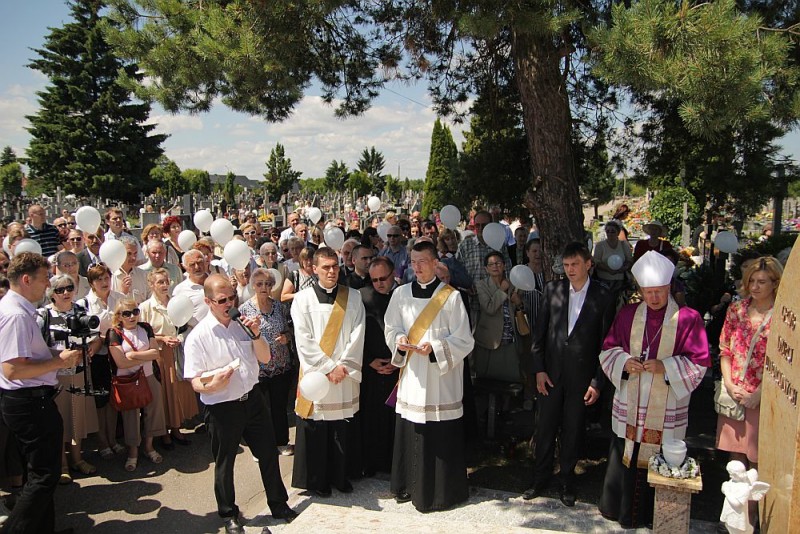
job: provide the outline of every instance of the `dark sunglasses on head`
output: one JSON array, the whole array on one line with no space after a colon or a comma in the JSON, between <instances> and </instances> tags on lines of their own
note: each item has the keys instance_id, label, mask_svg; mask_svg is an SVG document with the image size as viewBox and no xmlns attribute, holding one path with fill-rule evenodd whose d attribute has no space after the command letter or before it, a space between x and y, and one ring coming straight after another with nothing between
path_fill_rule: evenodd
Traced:
<instances>
[{"instance_id":1,"label":"dark sunglasses on head","mask_svg":"<svg viewBox=\"0 0 800 534\"><path fill-rule=\"evenodd\" d=\"M134 316L139 316L140 314L140 310L139 308L135 308L132 310L126 310L121 312L121 316L124 318L130 318Z\"/></svg>"},{"instance_id":2,"label":"dark sunglasses on head","mask_svg":"<svg viewBox=\"0 0 800 534\"><path fill-rule=\"evenodd\" d=\"M237 296L233 295L232 296L226 297L216 300L209 298L210 301L218 305L223 305L229 302L234 303L236 297Z\"/></svg>"},{"instance_id":3,"label":"dark sunglasses on head","mask_svg":"<svg viewBox=\"0 0 800 534\"><path fill-rule=\"evenodd\" d=\"M383 277L375 278L371 278L372 283L385 282L388 280L392 277L392 273L389 274Z\"/></svg>"},{"instance_id":4,"label":"dark sunglasses on head","mask_svg":"<svg viewBox=\"0 0 800 534\"><path fill-rule=\"evenodd\" d=\"M57 287L59 288L54 288L53 291L56 294L63 294L66 292L72 292L76 289L74 285L66 285L68 286Z\"/></svg>"}]
</instances>

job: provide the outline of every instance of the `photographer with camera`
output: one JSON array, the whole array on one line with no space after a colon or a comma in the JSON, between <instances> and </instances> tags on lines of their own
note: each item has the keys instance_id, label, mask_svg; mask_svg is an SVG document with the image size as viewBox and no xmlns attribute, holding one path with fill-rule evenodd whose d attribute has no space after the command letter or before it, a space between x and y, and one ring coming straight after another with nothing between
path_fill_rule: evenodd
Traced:
<instances>
[{"instance_id":1,"label":"photographer with camera","mask_svg":"<svg viewBox=\"0 0 800 534\"><path fill-rule=\"evenodd\" d=\"M37 313L32 303L41 301L49 284L48 263L40 254L24 252L14 257L7 271L11 289L0 302L0 361L2 365L0 403L3 419L22 450L28 469L27 481L15 506L4 526L6 532L39 534L54 532L55 517L54 496L60 472L60 460L63 436L63 422L53 399L58 393L57 370L75 366L81 357L79 350L65 350L56 354L49 348L36 325Z\"/></svg>"},{"instance_id":2,"label":"photographer with camera","mask_svg":"<svg viewBox=\"0 0 800 534\"><path fill-rule=\"evenodd\" d=\"M62 472L59 483L68 485L72 480L70 469L88 476L96 472L96 468L82 459L81 442L88 434L98 431L97 414L93 397L80 394L86 384L84 366L103 344L96 332L92 335L90 326L93 324L95 328L100 324L96 317L87 315L84 308L74 303L76 288L74 279L68 274L57 274L50 279L50 288L45 292L51 303L38 311L40 316L37 321L47 344L52 350L60 351L69 348L81 350L82 342L94 337L86 346L86 361L78 361L78 366L61 369L56 373L62 392L56 399L56 404L63 421L64 435L62 442ZM69 443L70 455L68 461L64 444Z\"/></svg>"}]
</instances>

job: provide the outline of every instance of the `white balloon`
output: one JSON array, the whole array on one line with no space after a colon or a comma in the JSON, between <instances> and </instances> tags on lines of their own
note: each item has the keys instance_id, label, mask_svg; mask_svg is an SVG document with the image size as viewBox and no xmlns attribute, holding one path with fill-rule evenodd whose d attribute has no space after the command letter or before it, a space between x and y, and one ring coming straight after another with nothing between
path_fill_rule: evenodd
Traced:
<instances>
[{"instance_id":1,"label":"white balloon","mask_svg":"<svg viewBox=\"0 0 800 534\"><path fill-rule=\"evenodd\" d=\"M613 255L608 258L606 263L609 268L615 270L621 268L624 263L623 257L619 255Z\"/></svg>"},{"instance_id":2,"label":"white balloon","mask_svg":"<svg viewBox=\"0 0 800 534\"><path fill-rule=\"evenodd\" d=\"M306 214L309 219L314 225L322 218L322 213L320 209L315 207L312 207L307 210Z\"/></svg>"},{"instance_id":3,"label":"white balloon","mask_svg":"<svg viewBox=\"0 0 800 534\"><path fill-rule=\"evenodd\" d=\"M202 232L209 232L209 231L214 220L210 210L205 209L197 211L193 217L193 221L196 227Z\"/></svg>"},{"instance_id":4,"label":"white balloon","mask_svg":"<svg viewBox=\"0 0 800 534\"><path fill-rule=\"evenodd\" d=\"M381 206L381 199L376 196L370 196L367 202L367 205L370 210L370 211L374 212L379 210Z\"/></svg>"},{"instance_id":5,"label":"white balloon","mask_svg":"<svg viewBox=\"0 0 800 534\"><path fill-rule=\"evenodd\" d=\"M89 206L83 206L76 211L75 216L76 224L77 228L84 232L91 233L97 232L102 220L99 211L93 207Z\"/></svg>"},{"instance_id":6,"label":"white balloon","mask_svg":"<svg viewBox=\"0 0 800 534\"><path fill-rule=\"evenodd\" d=\"M283 278L281 274L277 269L271 268L267 270L272 274L272 275L275 281L275 286L272 288L282 288L283 282Z\"/></svg>"},{"instance_id":7,"label":"white balloon","mask_svg":"<svg viewBox=\"0 0 800 534\"><path fill-rule=\"evenodd\" d=\"M505 242L506 236L505 229L500 223L488 223L483 229L483 233L482 234L484 242L491 248L497 251L501 251L502 247Z\"/></svg>"},{"instance_id":8,"label":"white balloon","mask_svg":"<svg viewBox=\"0 0 800 534\"><path fill-rule=\"evenodd\" d=\"M41 245L36 241L30 238L26 238L17 242L14 252L14 255L18 255L24 252L30 252L41 255L42 251Z\"/></svg>"},{"instance_id":9,"label":"white balloon","mask_svg":"<svg viewBox=\"0 0 800 534\"><path fill-rule=\"evenodd\" d=\"M327 377L322 372L309 372L303 376L299 384L299 387L303 397L313 402L319 402L326 396L329 390L330 384Z\"/></svg>"},{"instance_id":10,"label":"white balloon","mask_svg":"<svg viewBox=\"0 0 800 534\"><path fill-rule=\"evenodd\" d=\"M232 240L224 246L223 255L228 264L235 269L242 270L249 264L251 257L251 252L249 247L244 241L236 240Z\"/></svg>"},{"instance_id":11,"label":"white balloon","mask_svg":"<svg viewBox=\"0 0 800 534\"><path fill-rule=\"evenodd\" d=\"M344 242L344 235L340 227L333 227L327 228L324 232L324 238L325 244L329 247L334 250L340 250Z\"/></svg>"},{"instance_id":12,"label":"white balloon","mask_svg":"<svg viewBox=\"0 0 800 534\"><path fill-rule=\"evenodd\" d=\"M377 226L377 231L382 240L386 242L388 238L387 234L392 225L388 221L383 221Z\"/></svg>"},{"instance_id":13,"label":"white balloon","mask_svg":"<svg viewBox=\"0 0 800 534\"><path fill-rule=\"evenodd\" d=\"M9 237L10 236L6 235L3 240L2 248L10 257L11 253L9 246Z\"/></svg>"},{"instance_id":14,"label":"white balloon","mask_svg":"<svg viewBox=\"0 0 800 534\"><path fill-rule=\"evenodd\" d=\"M180 232L177 239L179 245L182 250L186 251L190 249L197 242L197 237L192 230L187 229Z\"/></svg>"},{"instance_id":15,"label":"white balloon","mask_svg":"<svg viewBox=\"0 0 800 534\"><path fill-rule=\"evenodd\" d=\"M232 224L228 219L222 218L213 221L210 227L210 232L212 237L219 245L224 247L233 238L234 232L234 228Z\"/></svg>"},{"instance_id":16,"label":"white balloon","mask_svg":"<svg viewBox=\"0 0 800 534\"><path fill-rule=\"evenodd\" d=\"M717 233L714 243L716 249L724 253L735 253L738 249L738 239L734 233L727 231L722 231Z\"/></svg>"},{"instance_id":17,"label":"white balloon","mask_svg":"<svg viewBox=\"0 0 800 534\"><path fill-rule=\"evenodd\" d=\"M183 295L179 295L170 299L167 306L168 315L170 319L176 327L180 327L186 324L193 316L193 305L190 299Z\"/></svg>"},{"instance_id":18,"label":"white balloon","mask_svg":"<svg viewBox=\"0 0 800 534\"><path fill-rule=\"evenodd\" d=\"M101 259L113 274L115 272L125 263L127 256L126 248L122 242L117 240L107 240L100 246L99 255Z\"/></svg>"},{"instance_id":19,"label":"white balloon","mask_svg":"<svg viewBox=\"0 0 800 534\"><path fill-rule=\"evenodd\" d=\"M530 268L525 265L516 265L511 270L509 276L511 283L518 289L529 291L533 291L535 288L535 278L533 273Z\"/></svg>"},{"instance_id":20,"label":"white balloon","mask_svg":"<svg viewBox=\"0 0 800 534\"><path fill-rule=\"evenodd\" d=\"M458 226L461 221L461 216L460 212L457 207L450 205L446 205L441 209L440 214L440 219L443 225L448 229L455 230Z\"/></svg>"}]
</instances>

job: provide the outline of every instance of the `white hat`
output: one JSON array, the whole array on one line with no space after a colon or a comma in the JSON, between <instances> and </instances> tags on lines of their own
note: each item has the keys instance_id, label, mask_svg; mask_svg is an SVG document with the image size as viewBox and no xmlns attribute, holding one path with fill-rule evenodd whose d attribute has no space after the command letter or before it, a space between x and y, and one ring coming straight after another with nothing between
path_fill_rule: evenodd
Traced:
<instances>
[{"instance_id":1,"label":"white hat","mask_svg":"<svg viewBox=\"0 0 800 534\"><path fill-rule=\"evenodd\" d=\"M666 228L662 223L657 220L654 220L642 226L643 231L650 237L664 237L666 234Z\"/></svg>"},{"instance_id":2,"label":"white hat","mask_svg":"<svg viewBox=\"0 0 800 534\"><path fill-rule=\"evenodd\" d=\"M674 266L670 260L656 251L648 251L637 260L631 269L632 273L640 287L644 288L649 287L657 287L670 285L671 283Z\"/></svg>"}]
</instances>

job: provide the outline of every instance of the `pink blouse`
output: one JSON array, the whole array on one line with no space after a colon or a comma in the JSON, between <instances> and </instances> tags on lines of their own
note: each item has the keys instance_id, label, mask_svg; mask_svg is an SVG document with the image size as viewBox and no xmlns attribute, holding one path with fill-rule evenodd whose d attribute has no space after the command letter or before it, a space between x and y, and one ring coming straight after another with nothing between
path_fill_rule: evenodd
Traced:
<instances>
[{"instance_id":1,"label":"pink blouse","mask_svg":"<svg viewBox=\"0 0 800 534\"><path fill-rule=\"evenodd\" d=\"M745 373L744 380L739 379L745 364L751 340L760 325L751 323L747 313L753 299L749 298L731 304L728 309L720 338L720 357L728 357L731 361L731 378L734 384L741 385L749 392L755 391L761 385L768 336L770 331L771 324L767 324L763 329L755 346L748 368Z\"/></svg>"}]
</instances>

